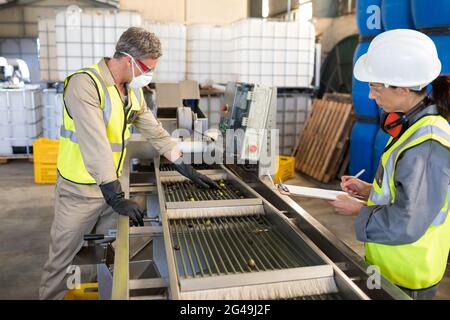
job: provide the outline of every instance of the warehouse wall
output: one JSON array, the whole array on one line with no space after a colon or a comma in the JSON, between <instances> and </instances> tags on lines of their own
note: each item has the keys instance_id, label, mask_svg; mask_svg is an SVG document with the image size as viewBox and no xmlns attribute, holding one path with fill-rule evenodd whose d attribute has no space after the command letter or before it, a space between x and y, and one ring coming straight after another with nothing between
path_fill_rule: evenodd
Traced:
<instances>
[{"instance_id":1,"label":"warehouse wall","mask_svg":"<svg viewBox=\"0 0 450 320\"><path fill-rule=\"evenodd\" d=\"M184 22L188 24L226 24L244 18L248 16L248 0L163 0L120 0L120 5L121 9L130 10L138 10L143 16L144 20L149 20L175 22Z\"/></svg>"},{"instance_id":2,"label":"warehouse wall","mask_svg":"<svg viewBox=\"0 0 450 320\"><path fill-rule=\"evenodd\" d=\"M86 0L45 0L41 1L37 1L25 6L18 6L5 8L0 10L0 37L38 37L38 27L37 22L40 17L55 17L55 10L62 7L67 7L68 5L75 4L82 7L105 6Z\"/></svg>"},{"instance_id":3,"label":"warehouse wall","mask_svg":"<svg viewBox=\"0 0 450 320\"><path fill-rule=\"evenodd\" d=\"M328 54L338 42L347 37L358 33L355 16L354 14L350 14L342 16L335 18L316 18L315 20L316 34L322 46L322 62Z\"/></svg>"},{"instance_id":4,"label":"warehouse wall","mask_svg":"<svg viewBox=\"0 0 450 320\"><path fill-rule=\"evenodd\" d=\"M215 0L214 1L208 0L186 0L186 23L191 24L207 23L210 24L226 24L248 17L248 1L244 0L223 0L219 1Z\"/></svg>"},{"instance_id":5,"label":"warehouse wall","mask_svg":"<svg viewBox=\"0 0 450 320\"><path fill-rule=\"evenodd\" d=\"M134 10L140 12L144 20L162 21L173 22L184 22L185 18L185 0L120 0L120 8L123 10Z\"/></svg>"},{"instance_id":6,"label":"warehouse wall","mask_svg":"<svg viewBox=\"0 0 450 320\"><path fill-rule=\"evenodd\" d=\"M120 0L120 5L121 9L139 11L143 16L144 20L183 22L190 24L206 23L211 24L226 24L244 18L248 16L248 0L165 0ZM75 4L81 7L103 6L87 0L44 0L42 1L37 1L26 6L18 6L5 8L0 10L0 37L38 37L37 20L41 17L53 17L58 8L65 7L71 4Z\"/></svg>"},{"instance_id":7,"label":"warehouse wall","mask_svg":"<svg viewBox=\"0 0 450 320\"><path fill-rule=\"evenodd\" d=\"M286 0L269 0L269 16L274 16L287 12L288 8L288 1ZM299 2L297 1L291 1L291 10L298 9L299 7ZM301 1L304 2L306 1Z\"/></svg>"}]
</instances>

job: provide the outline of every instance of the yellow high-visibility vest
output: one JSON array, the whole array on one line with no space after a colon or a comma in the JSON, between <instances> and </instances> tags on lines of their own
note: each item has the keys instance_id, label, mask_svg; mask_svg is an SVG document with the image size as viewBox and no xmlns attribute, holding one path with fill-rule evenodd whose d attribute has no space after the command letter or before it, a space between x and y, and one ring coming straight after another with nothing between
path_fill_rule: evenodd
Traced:
<instances>
[{"instance_id":1,"label":"yellow high-visibility vest","mask_svg":"<svg viewBox=\"0 0 450 320\"><path fill-rule=\"evenodd\" d=\"M381 274L397 285L410 289L424 289L437 284L442 278L445 273L450 244L450 229L449 206L450 186L449 186L446 199L438 215L422 237L413 243L401 245L388 245L369 242L365 244L365 253L367 262L380 268ZM450 149L450 127L448 123L443 117L435 115L429 115L423 117L415 123L391 146L382 155L379 168L369 197L368 205L390 205L394 203L396 194L396 187L394 181L395 170L397 162L403 152L428 140L433 140ZM391 145L392 137L387 144Z\"/></svg>"},{"instance_id":2,"label":"yellow high-visibility vest","mask_svg":"<svg viewBox=\"0 0 450 320\"><path fill-rule=\"evenodd\" d=\"M76 74L84 73L90 76L94 80L100 101L100 108L102 112L108 140L110 144L115 166L117 177L120 177L124 160L126 155L126 145L130 135L130 127L132 122L140 110L143 99L143 93L141 89L133 89L128 92L128 108L125 109L119 92L115 85L108 86L102 77L97 63L91 66L77 71L66 78L64 82L64 89L66 89L71 77ZM77 134L73 120L64 102L63 122L61 130L57 167L59 174L64 178L70 181L81 184L95 184L96 182L86 169L84 164L79 145Z\"/></svg>"}]
</instances>

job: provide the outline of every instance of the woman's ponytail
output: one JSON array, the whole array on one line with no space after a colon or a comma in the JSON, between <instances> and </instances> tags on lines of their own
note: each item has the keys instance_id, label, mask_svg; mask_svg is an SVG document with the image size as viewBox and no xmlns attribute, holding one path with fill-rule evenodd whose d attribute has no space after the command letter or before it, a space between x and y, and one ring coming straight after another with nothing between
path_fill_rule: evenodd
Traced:
<instances>
[{"instance_id":1,"label":"woman's ponytail","mask_svg":"<svg viewBox=\"0 0 450 320\"><path fill-rule=\"evenodd\" d=\"M431 83L432 87L432 95L433 99L437 106L439 113L445 118L450 121L450 76L440 76Z\"/></svg>"}]
</instances>

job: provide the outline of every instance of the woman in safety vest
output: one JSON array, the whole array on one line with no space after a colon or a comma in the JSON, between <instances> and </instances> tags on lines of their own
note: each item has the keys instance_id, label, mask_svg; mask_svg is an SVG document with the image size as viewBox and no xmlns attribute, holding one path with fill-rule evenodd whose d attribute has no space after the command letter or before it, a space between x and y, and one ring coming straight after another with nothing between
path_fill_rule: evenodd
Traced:
<instances>
[{"instance_id":1,"label":"woman in safety vest","mask_svg":"<svg viewBox=\"0 0 450 320\"><path fill-rule=\"evenodd\" d=\"M441 65L434 42L423 33L414 30L399 29L385 32L374 38L369 47L368 52L360 57L354 67L355 78L368 83L370 87L369 99L374 99L383 110L380 120L380 127L391 136L384 150L374 181L370 184L350 176L342 176L341 188L351 195L366 198L367 204L349 196L341 196L331 203L339 214L358 215L355 224L356 236L358 240L365 242L365 257L367 262L378 267L382 275L401 288L414 299L431 299L435 295L446 268L449 251L450 237L449 199L450 189L450 127L448 123L450 111L450 78L441 75ZM427 95L427 87L431 83L432 95Z\"/></svg>"}]
</instances>

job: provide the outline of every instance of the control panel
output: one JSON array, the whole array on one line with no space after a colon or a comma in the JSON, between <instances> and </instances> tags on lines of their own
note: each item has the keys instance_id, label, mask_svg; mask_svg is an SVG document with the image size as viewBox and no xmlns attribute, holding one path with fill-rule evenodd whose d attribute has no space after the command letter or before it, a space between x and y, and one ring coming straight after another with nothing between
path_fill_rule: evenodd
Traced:
<instances>
[{"instance_id":1,"label":"control panel","mask_svg":"<svg viewBox=\"0 0 450 320\"><path fill-rule=\"evenodd\" d=\"M240 131L236 136L240 138L240 143L236 143L232 152L241 160L256 162L261 162L262 156L267 158L267 153L270 152L270 129L274 128L276 120L276 110L277 92L276 88L264 86L256 84L236 83L228 83L225 93L224 103L221 107L221 118L219 127L225 137L228 130ZM268 159L270 163L272 159ZM231 149L227 148L228 152Z\"/></svg>"}]
</instances>

